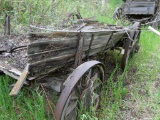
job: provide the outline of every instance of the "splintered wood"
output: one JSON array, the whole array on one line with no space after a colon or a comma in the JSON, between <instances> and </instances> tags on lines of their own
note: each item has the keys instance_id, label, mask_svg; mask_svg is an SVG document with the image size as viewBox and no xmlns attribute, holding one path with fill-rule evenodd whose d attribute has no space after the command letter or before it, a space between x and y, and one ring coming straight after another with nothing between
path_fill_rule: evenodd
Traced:
<instances>
[{"instance_id":1,"label":"splintered wood","mask_svg":"<svg viewBox=\"0 0 160 120\"><path fill-rule=\"evenodd\" d=\"M29 72L28 69L28 65L27 65L18 79L18 80L11 91L9 95L12 96L17 96L19 92L23 85L24 84Z\"/></svg>"}]
</instances>

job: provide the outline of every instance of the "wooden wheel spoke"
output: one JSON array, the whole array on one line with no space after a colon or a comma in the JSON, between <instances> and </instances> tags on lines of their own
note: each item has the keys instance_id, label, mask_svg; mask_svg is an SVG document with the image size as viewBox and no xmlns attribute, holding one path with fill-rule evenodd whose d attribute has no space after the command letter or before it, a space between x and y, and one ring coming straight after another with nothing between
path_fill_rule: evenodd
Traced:
<instances>
[{"instance_id":1,"label":"wooden wheel spoke","mask_svg":"<svg viewBox=\"0 0 160 120\"><path fill-rule=\"evenodd\" d=\"M90 79L93 71L94 70L90 69L86 77L88 79Z\"/></svg>"},{"instance_id":2,"label":"wooden wheel spoke","mask_svg":"<svg viewBox=\"0 0 160 120\"><path fill-rule=\"evenodd\" d=\"M99 95L95 93L94 92L93 99L93 103L98 97L99 99Z\"/></svg>"},{"instance_id":3,"label":"wooden wheel spoke","mask_svg":"<svg viewBox=\"0 0 160 120\"><path fill-rule=\"evenodd\" d=\"M94 81L98 78L98 73L95 73L93 77L92 76L91 81L95 82Z\"/></svg>"},{"instance_id":4,"label":"wooden wheel spoke","mask_svg":"<svg viewBox=\"0 0 160 120\"><path fill-rule=\"evenodd\" d=\"M101 83L98 83L94 84L93 89L94 90L95 90L101 86L102 84L102 82L100 80Z\"/></svg>"},{"instance_id":5,"label":"wooden wheel spoke","mask_svg":"<svg viewBox=\"0 0 160 120\"><path fill-rule=\"evenodd\" d=\"M82 76L79 86L80 87L81 87L87 88L89 85L90 80L89 82L90 78L91 80L92 70L91 68L84 76Z\"/></svg>"},{"instance_id":6,"label":"wooden wheel spoke","mask_svg":"<svg viewBox=\"0 0 160 120\"><path fill-rule=\"evenodd\" d=\"M77 102L78 101L74 101L73 103L72 101L66 110L66 112L65 116L69 116L67 115L72 114L72 111L73 113L75 108L76 110Z\"/></svg>"},{"instance_id":7,"label":"wooden wheel spoke","mask_svg":"<svg viewBox=\"0 0 160 120\"><path fill-rule=\"evenodd\" d=\"M100 100L100 96L98 94L94 94L92 99L92 103L95 109L96 110L99 104Z\"/></svg>"}]
</instances>

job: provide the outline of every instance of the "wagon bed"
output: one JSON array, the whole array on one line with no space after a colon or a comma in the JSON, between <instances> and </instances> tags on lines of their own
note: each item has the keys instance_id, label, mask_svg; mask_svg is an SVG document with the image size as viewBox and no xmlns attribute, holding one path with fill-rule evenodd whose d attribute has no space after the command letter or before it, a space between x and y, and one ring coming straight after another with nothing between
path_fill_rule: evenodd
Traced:
<instances>
[{"instance_id":1,"label":"wagon bed","mask_svg":"<svg viewBox=\"0 0 160 120\"><path fill-rule=\"evenodd\" d=\"M86 61L89 57L107 49L113 49L117 47L121 47L123 49L127 49L122 60L122 67L124 70L128 57L128 52L132 51L131 47L132 48L135 44L139 38L140 33L139 28L139 23L132 26L126 27L117 26L97 23L98 22L92 21L86 22L83 20L71 27L66 29L59 30L55 30L48 32L33 32L26 35L19 35L1 36L0 39L1 44L0 49L0 70L6 74L18 80L11 92L16 94L10 94L13 95L17 95L24 82L25 79L32 80L44 77L49 74L67 65L72 63L75 68L82 63L82 60ZM129 43L125 42L129 40ZM126 47L130 46L130 49Z\"/></svg>"},{"instance_id":2,"label":"wagon bed","mask_svg":"<svg viewBox=\"0 0 160 120\"><path fill-rule=\"evenodd\" d=\"M26 36L27 35L21 35L19 36L13 35L6 37L1 37L1 51L5 51L5 52L1 52L0 59L0 69L5 72L9 75L17 79L27 64L29 65L29 68L30 74L28 78L31 79L44 75L51 71L54 71L65 64L74 60L77 49L79 39L82 38L84 39L83 50L83 58L85 58L87 54L87 52L89 52L89 56L93 55L99 52L103 49L107 49L115 46L116 43L124 37L126 30L128 29L123 27L92 24L93 25L87 25L83 28L81 30L75 31L74 29L70 30L61 30L52 32L42 33L30 33ZM13 48L18 48L16 49L10 53L5 53L9 49L15 49ZM93 41L91 46L91 40Z\"/></svg>"}]
</instances>

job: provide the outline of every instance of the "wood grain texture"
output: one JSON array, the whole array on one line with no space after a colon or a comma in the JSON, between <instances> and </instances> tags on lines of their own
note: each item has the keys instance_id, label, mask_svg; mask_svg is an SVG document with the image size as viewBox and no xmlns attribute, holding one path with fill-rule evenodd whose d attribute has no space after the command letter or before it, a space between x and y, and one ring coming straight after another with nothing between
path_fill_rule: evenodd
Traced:
<instances>
[{"instance_id":1,"label":"wood grain texture","mask_svg":"<svg viewBox=\"0 0 160 120\"><path fill-rule=\"evenodd\" d=\"M29 73L28 68L30 66L27 65L18 79L18 80L11 91L9 95L12 96L17 96L20 90L25 82L26 78L27 78Z\"/></svg>"},{"instance_id":2,"label":"wood grain texture","mask_svg":"<svg viewBox=\"0 0 160 120\"><path fill-rule=\"evenodd\" d=\"M68 35L67 37L65 32L59 32L55 33L46 33L48 34L42 33L35 33L31 34L30 38L31 38L30 44L28 47L28 62L30 65L29 71L33 74L30 76L39 76L43 74L47 74L49 71L53 71L67 64L70 62L74 61L77 48L78 36L77 32L73 33L72 32L67 34ZM84 40L82 58L85 58L88 53L88 50L90 49L89 54L89 56L93 55L99 52L105 48L108 48L111 47L124 36L125 32L124 30L122 31L113 31L115 30L108 31L110 30L104 31L103 30L97 31L88 31L89 28L85 29L83 29L81 35L82 36ZM94 38L90 47L90 48L89 47L91 40L91 36L94 35ZM110 38L112 34L113 32L113 35L111 39ZM108 43L107 47L106 46L107 42Z\"/></svg>"},{"instance_id":3,"label":"wood grain texture","mask_svg":"<svg viewBox=\"0 0 160 120\"><path fill-rule=\"evenodd\" d=\"M28 47L28 51L29 49L32 50L30 49L34 50L31 52L31 50L28 54L28 58L28 62L31 63L37 61L43 60L47 58L61 56L61 55L70 54L75 54L77 46L76 44L78 43L76 42L69 41L73 43L67 43L65 44L70 44L70 45L63 47L58 47L52 50L52 49L47 51L43 50L43 48L42 49L37 46L38 47L32 47L34 46L30 47L32 48ZM91 48L99 44L106 44L108 41L110 37L110 35L102 35L104 36L95 37L95 39L93 41ZM91 38L87 40L84 37L84 51L88 50L89 49L89 45L91 41ZM36 51L36 53L32 52L35 51ZM33 53L31 54L29 54L29 53ZM41 45L43 46L43 44Z\"/></svg>"}]
</instances>

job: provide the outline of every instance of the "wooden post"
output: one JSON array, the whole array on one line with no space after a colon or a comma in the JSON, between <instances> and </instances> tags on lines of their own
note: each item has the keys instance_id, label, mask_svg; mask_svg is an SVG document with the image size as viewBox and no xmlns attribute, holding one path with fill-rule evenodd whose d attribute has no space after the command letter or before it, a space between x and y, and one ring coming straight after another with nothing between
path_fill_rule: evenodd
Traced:
<instances>
[{"instance_id":1,"label":"wooden post","mask_svg":"<svg viewBox=\"0 0 160 120\"><path fill-rule=\"evenodd\" d=\"M80 32L78 40L78 44L76 53L75 57L74 68L78 68L76 67L79 66L82 62L83 49L84 39L81 35L81 34Z\"/></svg>"},{"instance_id":2,"label":"wooden post","mask_svg":"<svg viewBox=\"0 0 160 120\"><path fill-rule=\"evenodd\" d=\"M10 16L8 15L5 16L4 29L4 35L10 35Z\"/></svg>"}]
</instances>

